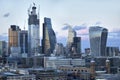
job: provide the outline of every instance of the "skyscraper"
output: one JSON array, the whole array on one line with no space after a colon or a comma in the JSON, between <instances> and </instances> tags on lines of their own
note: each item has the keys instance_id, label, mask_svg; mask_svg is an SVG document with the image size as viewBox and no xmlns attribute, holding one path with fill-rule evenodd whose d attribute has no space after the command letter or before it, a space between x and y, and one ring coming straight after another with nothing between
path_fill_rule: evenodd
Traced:
<instances>
[{"instance_id":1,"label":"skyscraper","mask_svg":"<svg viewBox=\"0 0 120 80\"><path fill-rule=\"evenodd\" d=\"M21 30L23 31L19 31L19 36L18 34L19 42L18 43L21 49L21 53L28 53L28 31L26 30Z\"/></svg>"},{"instance_id":2,"label":"skyscraper","mask_svg":"<svg viewBox=\"0 0 120 80\"><path fill-rule=\"evenodd\" d=\"M73 38L76 37L76 31L73 29L71 28L73 27L69 26L68 35L67 45L68 44L74 43L73 42Z\"/></svg>"},{"instance_id":3,"label":"skyscraper","mask_svg":"<svg viewBox=\"0 0 120 80\"><path fill-rule=\"evenodd\" d=\"M71 51L73 42L74 41L73 38L76 37L76 31L74 29L73 30L71 26L69 26L68 34L68 38L66 48L66 53L68 54L69 53L70 55Z\"/></svg>"},{"instance_id":4,"label":"skyscraper","mask_svg":"<svg viewBox=\"0 0 120 80\"><path fill-rule=\"evenodd\" d=\"M51 19L50 18L46 18L45 16L43 26L43 34L42 47L42 53L46 54L47 55L51 55L49 54L53 53L54 48L55 50L56 40L56 36L54 30L52 28Z\"/></svg>"},{"instance_id":5,"label":"skyscraper","mask_svg":"<svg viewBox=\"0 0 120 80\"><path fill-rule=\"evenodd\" d=\"M89 33L90 43L91 55L95 57L104 56L105 56L105 52L107 39L108 30L105 28L97 26L94 26L89 28Z\"/></svg>"},{"instance_id":6,"label":"skyscraper","mask_svg":"<svg viewBox=\"0 0 120 80\"><path fill-rule=\"evenodd\" d=\"M75 37L74 36L73 41L72 47L75 48L75 52L78 54L82 53L81 52L81 37Z\"/></svg>"},{"instance_id":7,"label":"skyscraper","mask_svg":"<svg viewBox=\"0 0 120 80\"><path fill-rule=\"evenodd\" d=\"M29 51L28 54L29 52L29 56L31 56L36 55L34 54L38 52L38 48L40 45L39 31L39 11L37 16L36 12L36 8L34 3L34 7L33 5L31 13L29 9L28 12L28 17L29 15L28 22L28 43L29 49L28 47Z\"/></svg>"},{"instance_id":8,"label":"skyscraper","mask_svg":"<svg viewBox=\"0 0 120 80\"><path fill-rule=\"evenodd\" d=\"M57 43L55 47L55 48L54 52L55 56L64 56L64 47L62 43Z\"/></svg>"},{"instance_id":9,"label":"skyscraper","mask_svg":"<svg viewBox=\"0 0 120 80\"><path fill-rule=\"evenodd\" d=\"M8 33L9 41L8 42L9 48L8 46L9 50L8 53L12 52L11 51L11 48L14 47L19 47L18 44L19 38L18 40L18 35L19 31L20 31L22 30L18 27L20 26L12 25L11 26L8 31L9 35Z\"/></svg>"},{"instance_id":10,"label":"skyscraper","mask_svg":"<svg viewBox=\"0 0 120 80\"><path fill-rule=\"evenodd\" d=\"M112 47L108 46L110 47L106 47L106 55L104 56L107 56L111 57L118 56L119 52L119 47L115 47L111 46Z\"/></svg>"},{"instance_id":11,"label":"skyscraper","mask_svg":"<svg viewBox=\"0 0 120 80\"><path fill-rule=\"evenodd\" d=\"M7 54L6 55L7 51L7 43L4 41L0 41L0 57L5 57Z\"/></svg>"}]
</instances>

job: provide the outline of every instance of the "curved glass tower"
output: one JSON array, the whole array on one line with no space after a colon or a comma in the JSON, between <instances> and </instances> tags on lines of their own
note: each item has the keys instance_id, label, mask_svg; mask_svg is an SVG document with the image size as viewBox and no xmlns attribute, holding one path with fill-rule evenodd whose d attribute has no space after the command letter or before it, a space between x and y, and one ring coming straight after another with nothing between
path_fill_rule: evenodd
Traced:
<instances>
[{"instance_id":1,"label":"curved glass tower","mask_svg":"<svg viewBox=\"0 0 120 80\"><path fill-rule=\"evenodd\" d=\"M43 26L43 34L42 47L42 53L46 54L47 55L51 55L49 54L53 53L54 48L55 50L56 40L56 36L54 30L52 28L51 19L50 18L46 18L45 16Z\"/></svg>"},{"instance_id":2,"label":"curved glass tower","mask_svg":"<svg viewBox=\"0 0 120 80\"><path fill-rule=\"evenodd\" d=\"M91 55L95 57L105 56L105 52L107 39L108 30L105 28L97 26L94 26L89 28L89 33L90 43Z\"/></svg>"}]
</instances>

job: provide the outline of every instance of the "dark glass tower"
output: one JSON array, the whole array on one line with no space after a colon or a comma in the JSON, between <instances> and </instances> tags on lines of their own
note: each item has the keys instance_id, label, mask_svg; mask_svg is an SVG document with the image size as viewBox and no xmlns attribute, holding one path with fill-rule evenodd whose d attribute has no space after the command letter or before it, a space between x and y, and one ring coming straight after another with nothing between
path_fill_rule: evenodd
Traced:
<instances>
[{"instance_id":1,"label":"dark glass tower","mask_svg":"<svg viewBox=\"0 0 120 80\"><path fill-rule=\"evenodd\" d=\"M19 32L19 37L18 35L19 41L18 43L21 49L21 53L28 53L28 31L24 30L20 31Z\"/></svg>"},{"instance_id":2,"label":"dark glass tower","mask_svg":"<svg viewBox=\"0 0 120 80\"><path fill-rule=\"evenodd\" d=\"M75 48L75 52L78 54L81 53L81 37L74 37L73 40L72 48L73 46Z\"/></svg>"},{"instance_id":3,"label":"dark glass tower","mask_svg":"<svg viewBox=\"0 0 120 80\"><path fill-rule=\"evenodd\" d=\"M46 54L47 55L51 55L49 54L53 53L54 48L55 50L56 40L56 36L54 30L52 28L51 19L50 18L46 18L45 16L43 26L43 34L42 47L42 53Z\"/></svg>"},{"instance_id":4,"label":"dark glass tower","mask_svg":"<svg viewBox=\"0 0 120 80\"><path fill-rule=\"evenodd\" d=\"M89 33L90 43L91 55L95 57L105 56L105 52L107 39L108 30L105 28L97 26L94 26L89 28Z\"/></svg>"}]
</instances>

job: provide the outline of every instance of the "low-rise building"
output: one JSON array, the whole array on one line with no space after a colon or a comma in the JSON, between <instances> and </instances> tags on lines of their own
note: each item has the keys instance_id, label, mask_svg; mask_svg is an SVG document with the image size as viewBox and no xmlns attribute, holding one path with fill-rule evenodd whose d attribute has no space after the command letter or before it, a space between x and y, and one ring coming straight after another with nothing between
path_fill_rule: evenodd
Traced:
<instances>
[{"instance_id":1,"label":"low-rise building","mask_svg":"<svg viewBox=\"0 0 120 80\"><path fill-rule=\"evenodd\" d=\"M91 72L90 68L83 67L71 66L60 66L59 65L58 70L63 70L61 71L67 72L68 78L68 80L74 80L72 79L83 80L81 79L86 80L90 80L91 76Z\"/></svg>"},{"instance_id":2,"label":"low-rise building","mask_svg":"<svg viewBox=\"0 0 120 80\"><path fill-rule=\"evenodd\" d=\"M25 75L17 73L11 72L3 72L1 73L0 74L0 80L36 80L36 79L35 75L31 75L27 74Z\"/></svg>"},{"instance_id":3,"label":"low-rise building","mask_svg":"<svg viewBox=\"0 0 120 80\"><path fill-rule=\"evenodd\" d=\"M57 69L57 67L61 66L62 65L66 65L79 66L85 66L85 60L83 59L78 59L66 58L52 57L44 57L44 67L47 68L52 67L50 68Z\"/></svg>"},{"instance_id":4,"label":"low-rise building","mask_svg":"<svg viewBox=\"0 0 120 80\"><path fill-rule=\"evenodd\" d=\"M36 80L67 80L67 74L62 71L58 70L51 69L45 68L47 69L37 68L33 68L29 70L29 73L32 74L36 75Z\"/></svg>"}]
</instances>

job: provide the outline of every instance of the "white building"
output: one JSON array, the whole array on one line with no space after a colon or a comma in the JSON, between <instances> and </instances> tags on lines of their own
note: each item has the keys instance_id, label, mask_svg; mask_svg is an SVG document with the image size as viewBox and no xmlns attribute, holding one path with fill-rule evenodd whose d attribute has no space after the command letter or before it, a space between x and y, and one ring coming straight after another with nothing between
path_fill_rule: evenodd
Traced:
<instances>
[{"instance_id":1,"label":"white building","mask_svg":"<svg viewBox=\"0 0 120 80\"><path fill-rule=\"evenodd\" d=\"M64 65L68 65L69 67L69 65L76 66L85 66L85 60L83 59L74 59L68 58L54 57L44 57L44 67L47 68L54 68L55 69L60 66Z\"/></svg>"},{"instance_id":2,"label":"white building","mask_svg":"<svg viewBox=\"0 0 120 80\"><path fill-rule=\"evenodd\" d=\"M29 56L35 55L35 52L38 51L38 48L40 45L39 30L39 15L38 17L39 13L38 12L38 16L36 13L36 9L35 4L32 8L32 9L31 13L28 9L28 16L29 14L28 23L28 42L29 52L28 50Z\"/></svg>"}]
</instances>

